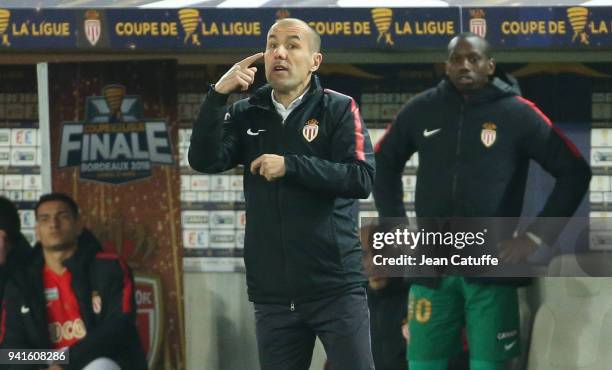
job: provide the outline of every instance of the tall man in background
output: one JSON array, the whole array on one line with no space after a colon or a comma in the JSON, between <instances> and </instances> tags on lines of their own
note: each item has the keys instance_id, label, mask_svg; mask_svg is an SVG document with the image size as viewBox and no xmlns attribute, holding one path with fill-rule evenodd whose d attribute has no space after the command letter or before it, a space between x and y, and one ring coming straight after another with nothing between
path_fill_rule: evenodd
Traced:
<instances>
[{"instance_id":1,"label":"tall man in background","mask_svg":"<svg viewBox=\"0 0 612 370\"><path fill-rule=\"evenodd\" d=\"M377 173L374 194L379 217L405 217L401 179L405 163L415 151L419 153L415 207L417 217L520 217L530 158L557 179L555 185L538 217L571 217L588 189L590 177L590 168L577 149L533 103L519 96L512 87L497 78L491 78L495 71L495 61L490 57L488 42L475 34L465 33L453 38L449 43L445 78L439 85L416 96L404 106L377 147L376 156ZM465 321L470 351L470 366L472 370L501 370L506 362L520 353L518 304L515 280L490 280L447 276L436 280L411 284L409 311L414 312L416 301L426 302L430 315L409 315L410 344L408 349L409 369L414 370L445 370L449 359L460 349L460 333ZM535 222L524 233L501 242L499 256L506 263L522 262L542 244L553 245L558 234L545 227L545 223Z\"/></svg>"},{"instance_id":2,"label":"tall man in background","mask_svg":"<svg viewBox=\"0 0 612 370\"><path fill-rule=\"evenodd\" d=\"M265 53L258 53L235 64L210 90L203 101L198 118L194 123L189 154L189 165L201 172L215 174L244 164L244 187L247 217L244 252L249 299L255 303L256 328L260 365L263 370L308 370L316 336L321 339L333 369L373 369L369 332L369 315L364 288L365 280L361 265L361 247L357 230L358 198L368 198L374 179L374 158L368 134L354 99L322 87L314 74L322 62L319 35L302 20L284 19L276 22L268 32ZM268 84L257 90L251 98L238 101L227 110L225 104L230 93L247 90L254 81L257 68L250 66L262 56L265 62L265 73Z\"/></svg>"}]
</instances>

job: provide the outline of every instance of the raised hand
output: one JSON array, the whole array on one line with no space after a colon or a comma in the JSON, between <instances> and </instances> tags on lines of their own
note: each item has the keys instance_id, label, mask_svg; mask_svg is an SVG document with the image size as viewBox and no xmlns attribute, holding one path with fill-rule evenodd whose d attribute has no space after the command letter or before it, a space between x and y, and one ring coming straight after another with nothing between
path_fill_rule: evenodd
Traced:
<instances>
[{"instance_id":1,"label":"raised hand","mask_svg":"<svg viewBox=\"0 0 612 370\"><path fill-rule=\"evenodd\" d=\"M255 62L263 57L264 53L260 52L246 58L232 66L220 79L215 85L215 91L221 94L229 94L238 90L244 91L248 90L249 86L254 82L255 74L258 68L250 66Z\"/></svg>"}]
</instances>

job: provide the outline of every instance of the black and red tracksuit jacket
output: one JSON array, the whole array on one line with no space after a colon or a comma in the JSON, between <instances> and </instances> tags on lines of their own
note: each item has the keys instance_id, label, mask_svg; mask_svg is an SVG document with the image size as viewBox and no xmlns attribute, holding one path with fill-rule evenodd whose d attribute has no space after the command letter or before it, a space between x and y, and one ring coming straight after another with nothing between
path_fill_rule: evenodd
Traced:
<instances>
[{"instance_id":1,"label":"black and red tracksuit jacket","mask_svg":"<svg viewBox=\"0 0 612 370\"><path fill-rule=\"evenodd\" d=\"M200 112L194 124L188 156L191 167L203 173L218 173L240 165L244 166L244 188L246 207L246 223L244 256L247 276L249 300L259 303L291 304L320 298L363 285L365 278L362 271L361 248L358 231L359 198L368 198L374 179L374 157L369 136L354 98L322 88L317 77L313 76L308 90L299 106L283 121L271 102L271 87L266 85L256 91L251 98L238 101L227 110L225 106L228 96L210 90L202 103ZM276 181L268 182L263 176L250 174L250 163L262 154L277 154L285 157L286 175Z\"/></svg>"},{"instance_id":2,"label":"black and red tracksuit jacket","mask_svg":"<svg viewBox=\"0 0 612 370\"><path fill-rule=\"evenodd\" d=\"M554 245L560 231L544 218L568 218L572 216L588 189L591 173L589 165L574 146L533 103L522 97L509 85L498 78L494 79L483 88L466 95L460 94L448 79L444 79L435 87L417 95L402 108L386 133L376 147L376 160L377 172L374 190L375 203L381 217L405 217L406 213L402 197L402 174L407 160L415 153L419 155L415 200L416 217L442 217L519 218L521 214L530 159L535 161L556 179L556 183L537 219L526 229L550 245Z\"/></svg>"},{"instance_id":3,"label":"black and red tracksuit jacket","mask_svg":"<svg viewBox=\"0 0 612 370\"><path fill-rule=\"evenodd\" d=\"M123 369L145 370L148 366L136 328L135 319L136 312L133 276L128 266L114 254L101 252L100 244L93 238L79 238L79 245L74 255L65 261L65 265L72 275L72 285L87 332L86 336L69 349L69 365L61 365L63 369L81 369L96 358L105 357L113 359ZM34 248L31 264L10 276L7 283L3 302L0 332L0 347L22 349L52 349L46 313L46 301L43 284L43 275L44 259L39 245ZM93 310L92 299L95 291L101 300L101 311L97 313ZM19 366L3 365L3 369L39 369L40 365L23 365Z\"/></svg>"}]
</instances>

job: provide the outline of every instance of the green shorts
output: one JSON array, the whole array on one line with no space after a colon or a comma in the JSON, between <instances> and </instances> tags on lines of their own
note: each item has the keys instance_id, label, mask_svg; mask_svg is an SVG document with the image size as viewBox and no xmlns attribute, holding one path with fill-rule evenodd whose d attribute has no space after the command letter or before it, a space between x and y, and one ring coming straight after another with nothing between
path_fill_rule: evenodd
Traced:
<instances>
[{"instance_id":1,"label":"green shorts","mask_svg":"<svg viewBox=\"0 0 612 370\"><path fill-rule=\"evenodd\" d=\"M519 355L520 349L518 299L516 287L501 285L484 285L468 283L461 277L443 277L438 288L434 289L419 285L412 285L409 296L409 310L408 315L410 339L408 349L408 359L417 361L447 359L453 357L462 351L461 333L464 326L466 329L471 359L489 361L505 361Z\"/></svg>"}]
</instances>

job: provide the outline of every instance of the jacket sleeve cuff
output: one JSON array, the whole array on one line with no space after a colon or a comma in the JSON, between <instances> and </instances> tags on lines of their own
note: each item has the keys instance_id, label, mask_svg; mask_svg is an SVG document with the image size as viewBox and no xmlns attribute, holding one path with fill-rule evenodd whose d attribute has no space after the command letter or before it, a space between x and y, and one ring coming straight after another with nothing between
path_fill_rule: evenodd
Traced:
<instances>
[{"instance_id":1,"label":"jacket sleeve cuff","mask_svg":"<svg viewBox=\"0 0 612 370\"><path fill-rule=\"evenodd\" d=\"M295 178L297 174L296 165L296 159L294 155L287 155L284 157L285 169L285 178L290 179Z\"/></svg>"},{"instance_id":2,"label":"jacket sleeve cuff","mask_svg":"<svg viewBox=\"0 0 612 370\"><path fill-rule=\"evenodd\" d=\"M229 94L223 94L219 93L214 89L214 85L211 85L206 97L209 101L217 105L225 105L229 97Z\"/></svg>"}]
</instances>

